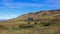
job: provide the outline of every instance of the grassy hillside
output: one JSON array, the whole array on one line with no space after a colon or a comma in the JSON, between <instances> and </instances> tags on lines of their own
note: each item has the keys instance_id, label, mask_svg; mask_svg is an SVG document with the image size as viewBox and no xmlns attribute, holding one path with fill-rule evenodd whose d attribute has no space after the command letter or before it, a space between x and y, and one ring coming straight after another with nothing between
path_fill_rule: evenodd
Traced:
<instances>
[{"instance_id":1,"label":"grassy hillside","mask_svg":"<svg viewBox=\"0 0 60 34\"><path fill-rule=\"evenodd\" d=\"M44 10L46 11L42 11L31 13L26 14L13 19L8 20L0 22L0 34L60 34L60 10Z\"/></svg>"}]
</instances>

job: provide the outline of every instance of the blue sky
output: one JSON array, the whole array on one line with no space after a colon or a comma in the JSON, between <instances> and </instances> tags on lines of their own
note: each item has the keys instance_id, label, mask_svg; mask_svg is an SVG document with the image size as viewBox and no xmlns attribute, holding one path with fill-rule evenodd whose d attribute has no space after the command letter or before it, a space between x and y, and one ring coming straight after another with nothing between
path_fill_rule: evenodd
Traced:
<instances>
[{"instance_id":1,"label":"blue sky","mask_svg":"<svg viewBox=\"0 0 60 34\"><path fill-rule=\"evenodd\" d=\"M42 10L47 10L56 9L60 9L60 0L0 0L0 19L9 19L17 17L17 16L25 14L31 12L36 12Z\"/></svg>"}]
</instances>

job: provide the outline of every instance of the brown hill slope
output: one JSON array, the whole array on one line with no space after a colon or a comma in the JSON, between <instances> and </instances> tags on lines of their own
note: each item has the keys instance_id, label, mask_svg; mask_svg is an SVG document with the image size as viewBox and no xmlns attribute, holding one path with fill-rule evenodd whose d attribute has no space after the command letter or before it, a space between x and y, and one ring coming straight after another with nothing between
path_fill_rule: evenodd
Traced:
<instances>
[{"instance_id":1,"label":"brown hill slope","mask_svg":"<svg viewBox=\"0 0 60 34\"><path fill-rule=\"evenodd\" d=\"M42 11L31 13L26 14L13 19L7 20L8 21L3 21L3 23L0 23L0 34L4 34L2 33L7 34L60 34L60 10L50 10L46 11Z\"/></svg>"},{"instance_id":2,"label":"brown hill slope","mask_svg":"<svg viewBox=\"0 0 60 34\"><path fill-rule=\"evenodd\" d=\"M29 13L18 17L14 20L27 20L29 18L38 19L42 19L46 17L50 18L49 17L51 18L51 17L59 15L57 16L60 16L60 10L49 10L47 11L41 11L33 13Z\"/></svg>"},{"instance_id":3,"label":"brown hill slope","mask_svg":"<svg viewBox=\"0 0 60 34\"><path fill-rule=\"evenodd\" d=\"M48 19L53 20L54 19L59 19L60 18L60 10L59 9L57 10L47 10L36 12L30 13L20 16L19 16L16 18L5 21L2 22L11 22L9 23L13 22L16 23L14 22L18 22L30 19L31 18L34 20L43 20ZM59 17L59 18L58 18L58 17Z\"/></svg>"}]
</instances>

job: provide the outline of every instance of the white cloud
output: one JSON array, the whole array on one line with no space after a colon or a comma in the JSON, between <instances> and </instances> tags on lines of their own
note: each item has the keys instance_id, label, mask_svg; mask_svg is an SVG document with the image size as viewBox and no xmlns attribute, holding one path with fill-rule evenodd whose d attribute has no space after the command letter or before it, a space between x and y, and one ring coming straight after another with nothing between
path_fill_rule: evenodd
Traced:
<instances>
[{"instance_id":1,"label":"white cloud","mask_svg":"<svg viewBox=\"0 0 60 34\"><path fill-rule=\"evenodd\" d=\"M60 0L46 0L44 5L43 3L42 5L43 1L42 3L38 3L39 0L31 0L33 1L37 1L37 3L30 3L26 2L28 3L24 2L23 3L21 2L17 3L19 2L11 2L15 0L3 0L4 3L2 4L6 7L11 8L20 8L31 7L35 7L39 8L47 6L54 7L59 7L60 5ZM1 3L0 2L0 4L1 4Z\"/></svg>"},{"instance_id":2,"label":"white cloud","mask_svg":"<svg viewBox=\"0 0 60 34\"><path fill-rule=\"evenodd\" d=\"M6 17L0 16L0 19L8 19L10 18Z\"/></svg>"},{"instance_id":3,"label":"white cloud","mask_svg":"<svg viewBox=\"0 0 60 34\"><path fill-rule=\"evenodd\" d=\"M28 7L41 7L45 6L45 4L41 4L33 3L4 3L4 5L10 8L19 8L23 7L21 8Z\"/></svg>"},{"instance_id":4,"label":"white cloud","mask_svg":"<svg viewBox=\"0 0 60 34\"><path fill-rule=\"evenodd\" d=\"M7 19L16 18L18 16L13 14L12 15L8 15L0 16L0 19Z\"/></svg>"}]
</instances>

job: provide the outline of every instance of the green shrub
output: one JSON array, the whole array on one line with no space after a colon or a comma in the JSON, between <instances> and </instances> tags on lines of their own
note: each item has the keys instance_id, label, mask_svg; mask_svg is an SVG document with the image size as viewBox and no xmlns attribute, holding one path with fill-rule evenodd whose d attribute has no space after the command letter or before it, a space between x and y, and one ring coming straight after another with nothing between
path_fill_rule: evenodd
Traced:
<instances>
[{"instance_id":1,"label":"green shrub","mask_svg":"<svg viewBox=\"0 0 60 34\"><path fill-rule=\"evenodd\" d=\"M8 27L4 25L0 25L0 29L3 30L7 30L8 28Z\"/></svg>"},{"instance_id":2,"label":"green shrub","mask_svg":"<svg viewBox=\"0 0 60 34\"><path fill-rule=\"evenodd\" d=\"M25 24L27 25L24 24L19 26L21 28L33 28L34 26L33 25L29 25Z\"/></svg>"}]
</instances>

